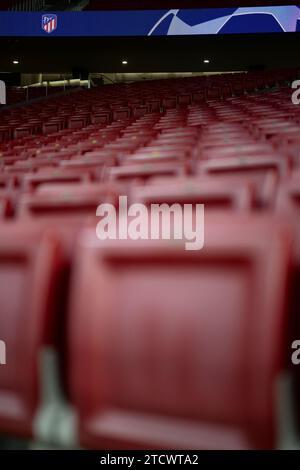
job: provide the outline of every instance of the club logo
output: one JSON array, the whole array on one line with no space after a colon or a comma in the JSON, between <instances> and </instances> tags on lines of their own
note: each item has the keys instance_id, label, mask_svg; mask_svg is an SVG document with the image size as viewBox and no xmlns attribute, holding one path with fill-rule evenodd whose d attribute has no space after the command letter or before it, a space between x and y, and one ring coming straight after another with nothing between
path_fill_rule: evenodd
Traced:
<instances>
[{"instance_id":1,"label":"club logo","mask_svg":"<svg viewBox=\"0 0 300 470\"><path fill-rule=\"evenodd\" d=\"M57 15L53 14L46 14L42 16L42 28L45 32L49 34L53 32L57 29L58 20Z\"/></svg>"}]
</instances>

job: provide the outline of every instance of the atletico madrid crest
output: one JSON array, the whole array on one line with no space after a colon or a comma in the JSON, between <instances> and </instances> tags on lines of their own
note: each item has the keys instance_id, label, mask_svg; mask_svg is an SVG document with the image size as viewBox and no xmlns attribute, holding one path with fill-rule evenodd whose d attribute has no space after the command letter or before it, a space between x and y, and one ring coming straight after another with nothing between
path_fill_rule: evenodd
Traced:
<instances>
[{"instance_id":1,"label":"atletico madrid crest","mask_svg":"<svg viewBox=\"0 0 300 470\"><path fill-rule=\"evenodd\" d=\"M57 15L53 14L46 14L42 16L42 27L45 32L49 34L56 30L57 28Z\"/></svg>"}]
</instances>

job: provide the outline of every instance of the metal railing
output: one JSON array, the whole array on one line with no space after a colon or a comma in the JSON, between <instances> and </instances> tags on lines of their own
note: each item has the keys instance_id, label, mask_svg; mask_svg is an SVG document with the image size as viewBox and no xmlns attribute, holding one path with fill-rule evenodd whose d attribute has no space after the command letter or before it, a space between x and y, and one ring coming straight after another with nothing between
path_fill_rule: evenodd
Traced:
<instances>
[{"instance_id":1,"label":"metal railing","mask_svg":"<svg viewBox=\"0 0 300 470\"><path fill-rule=\"evenodd\" d=\"M12 11L42 11L65 10L81 10L89 4L89 0L59 0L61 1L53 0L18 0L16 1L12 1L10 6L8 9Z\"/></svg>"},{"instance_id":2,"label":"metal railing","mask_svg":"<svg viewBox=\"0 0 300 470\"><path fill-rule=\"evenodd\" d=\"M13 2L16 4L9 8L13 11L40 11L46 8L46 0L21 0L23 1Z\"/></svg>"}]
</instances>

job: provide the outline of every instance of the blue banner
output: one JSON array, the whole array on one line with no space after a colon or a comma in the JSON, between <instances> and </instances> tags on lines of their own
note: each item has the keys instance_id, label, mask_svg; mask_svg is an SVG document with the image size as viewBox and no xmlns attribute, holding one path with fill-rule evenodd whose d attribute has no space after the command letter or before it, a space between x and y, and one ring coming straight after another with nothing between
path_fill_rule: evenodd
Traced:
<instances>
[{"instance_id":1,"label":"blue banner","mask_svg":"<svg viewBox=\"0 0 300 470\"><path fill-rule=\"evenodd\" d=\"M95 36L100 37L159 36L176 36L257 33L279 33L300 31L300 6L261 6L255 7L200 9L183 9L163 10L109 11L64 12L48 13L0 12L0 36L37 37L88 37Z\"/></svg>"}]
</instances>

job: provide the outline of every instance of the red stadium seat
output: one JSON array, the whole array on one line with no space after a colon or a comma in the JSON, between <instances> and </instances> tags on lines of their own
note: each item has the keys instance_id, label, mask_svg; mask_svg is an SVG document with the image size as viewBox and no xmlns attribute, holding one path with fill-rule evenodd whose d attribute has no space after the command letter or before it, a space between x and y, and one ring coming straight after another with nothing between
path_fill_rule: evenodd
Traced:
<instances>
[{"instance_id":1,"label":"red stadium seat","mask_svg":"<svg viewBox=\"0 0 300 470\"><path fill-rule=\"evenodd\" d=\"M84 115L80 115L74 116L69 119L69 124L68 122L69 129L75 130L76 129L80 129L86 126L88 122L88 119L87 114L82 114Z\"/></svg>"},{"instance_id":2,"label":"red stadium seat","mask_svg":"<svg viewBox=\"0 0 300 470\"><path fill-rule=\"evenodd\" d=\"M199 164L198 171L198 175L208 175L215 178L227 180L229 184L247 182L255 185L257 195L256 199L259 206L266 206L273 202L277 185L280 178L287 178L290 172L289 163L284 159L253 157L233 158L213 159Z\"/></svg>"},{"instance_id":3,"label":"red stadium seat","mask_svg":"<svg viewBox=\"0 0 300 470\"><path fill-rule=\"evenodd\" d=\"M65 184L69 183L70 184L90 181L90 174L83 172L67 172L60 169L50 171L46 171L43 173L28 174L24 177L23 182L23 188L26 190L34 190L38 187L45 184Z\"/></svg>"},{"instance_id":4,"label":"red stadium seat","mask_svg":"<svg viewBox=\"0 0 300 470\"><path fill-rule=\"evenodd\" d=\"M201 103L205 101L205 91L204 89L202 90L197 92L193 94L193 102L196 103Z\"/></svg>"},{"instance_id":5,"label":"red stadium seat","mask_svg":"<svg viewBox=\"0 0 300 470\"><path fill-rule=\"evenodd\" d=\"M216 100L220 99L221 95L221 90L217 87L211 87L213 88L208 88L206 92L206 96L207 100Z\"/></svg>"},{"instance_id":6,"label":"red stadium seat","mask_svg":"<svg viewBox=\"0 0 300 470\"><path fill-rule=\"evenodd\" d=\"M190 94L182 94L178 96L178 104L181 105L190 105L192 101L192 98Z\"/></svg>"},{"instance_id":7,"label":"red stadium seat","mask_svg":"<svg viewBox=\"0 0 300 470\"><path fill-rule=\"evenodd\" d=\"M63 125L63 124L62 120L56 119L57 120L52 120L43 124L43 134L48 134L55 133L62 129Z\"/></svg>"},{"instance_id":8,"label":"red stadium seat","mask_svg":"<svg viewBox=\"0 0 300 470\"><path fill-rule=\"evenodd\" d=\"M33 194L27 194L22 196L19 203L18 213L18 217L34 220L42 220L51 221L51 219L71 222L76 220L81 221L88 217L95 216L98 205L108 199L113 200L117 203L117 196L114 191L114 185L108 186L100 186L96 187L87 185L87 189L84 184L75 187L61 184L59 189L57 185L53 185L53 190L49 189L49 185ZM115 193L115 199L113 196Z\"/></svg>"},{"instance_id":9,"label":"red stadium seat","mask_svg":"<svg viewBox=\"0 0 300 470\"><path fill-rule=\"evenodd\" d=\"M91 117L91 123L94 124L109 124L111 117L111 115L110 111L102 111L100 112L95 112Z\"/></svg>"},{"instance_id":10,"label":"red stadium seat","mask_svg":"<svg viewBox=\"0 0 300 470\"><path fill-rule=\"evenodd\" d=\"M148 100L146 104L147 104L149 112L151 113L160 112L160 102L159 100L151 99L153 100Z\"/></svg>"},{"instance_id":11,"label":"red stadium seat","mask_svg":"<svg viewBox=\"0 0 300 470\"><path fill-rule=\"evenodd\" d=\"M131 115L130 108L124 107L125 108L115 109L113 112L113 119L117 121L120 120L125 120L130 118L130 113Z\"/></svg>"},{"instance_id":12,"label":"red stadium seat","mask_svg":"<svg viewBox=\"0 0 300 470\"><path fill-rule=\"evenodd\" d=\"M167 97L162 100L162 105L163 109L172 109L176 108L177 102L177 101L176 97Z\"/></svg>"},{"instance_id":13,"label":"red stadium seat","mask_svg":"<svg viewBox=\"0 0 300 470\"><path fill-rule=\"evenodd\" d=\"M29 126L23 126L15 129L14 132L14 137L15 139L31 135L32 134L32 130L31 126L27 125Z\"/></svg>"},{"instance_id":14,"label":"red stadium seat","mask_svg":"<svg viewBox=\"0 0 300 470\"><path fill-rule=\"evenodd\" d=\"M275 390L277 377L283 366L286 323L285 297L290 258L290 237L280 223L268 219L220 217L216 218L206 218L204 250L191 253L184 250L184 245L165 242L96 241L94 231L83 237L78 253L73 281L68 330L70 346L69 353L71 399L79 414L80 444L87 448L132 449L164 448L173 449L229 449L270 448L276 444L276 411Z\"/></svg>"},{"instance_id":15,"label":"red stadium seat","mask_svg":"<svg viewBox=\"0 0 300 470\"><path fill-rule=\"evenodd\" d=\"M158 175L163 176L177 176L185 174L184 167L180 165L171 165L162 163L152 164L128 165L121 167L108 168L108 178L111 180L132 181L136 180L145 181L150 178Z\"/></svg>"},{"instance_id":16,"label":"red stadium seat","mask_svg":"<svg viewBox=\"0 0 300 470\"><path fill-rule=\"evenodd\" d=\"M148 110L148 109L147 105L142 105L134 107L133 111L133 115L136 119L137 118L141 117L147 114Z\"/></svg>"},{"instance_id":17,"label":"red stadium seat","mask_svg":"<svg viewBox=\"0 0 300 470\"><path fill-rule=\"evenodd\" d=\"M145 186L133 188L131 192L132 201L148 205L153 204L161 204L166 203L170 205L177 204L205 204L205 210L223 210L247 212L254 207L254 189L247 185L230 187L221 184L217 181L201 179L191 179L187 178L180 181L176 180L172 183L172 178L166 178L159 184L151 183L151 181Z\"/></svg>"},{"instance_id":18,"label":"red stadium seat","mask_svg":"<svg viewBox=\"0 0 300 470\"><path fill-rule=\"evenodd\" d=\"M39 371L39 360L45 348L54 342L53 320L54 314L54 287L57 281L57 275L60 262L59 245L53 236L43 235L39 229L20 224L8 226L1 225L0 236L0 322L1 340L5 342L7 354L7 361L5 367L0 367L0 431L22 437L31 437L34 432L34 420L39 407L41 395L41 385Z\"/></svg>"}]
</instances>

